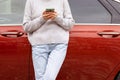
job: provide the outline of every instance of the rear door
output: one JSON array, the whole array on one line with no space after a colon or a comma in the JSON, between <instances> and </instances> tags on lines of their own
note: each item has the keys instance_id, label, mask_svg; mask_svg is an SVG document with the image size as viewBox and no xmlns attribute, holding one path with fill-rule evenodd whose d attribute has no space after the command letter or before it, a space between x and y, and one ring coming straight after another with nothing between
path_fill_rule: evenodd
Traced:
<instances>
[{"instance_id":1,"label":"rear door","mask_svg":"<svg viewBox=\"0 0 120 80\"><path fill-rule=\"evenodd\" d=\"M72 30L70 33L70 40L68 48L67 55L66 59L62 67L58 77L57 80L114 80L117 75L117 74L120 70L120 26L118 25L76 25ZM120 78L119 79L116 80L119 80Z\"/></svg>"}]
</instances>

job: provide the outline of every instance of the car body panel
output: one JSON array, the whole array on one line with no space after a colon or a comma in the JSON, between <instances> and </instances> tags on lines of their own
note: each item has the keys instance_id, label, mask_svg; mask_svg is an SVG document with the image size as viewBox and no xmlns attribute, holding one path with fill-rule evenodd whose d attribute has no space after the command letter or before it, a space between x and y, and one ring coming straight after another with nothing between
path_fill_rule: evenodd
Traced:
<instances>
[{"instance_id":1,"label":"car body panel","mask_svg":"<svg viewBox=\"0 0 120 80\"><path fill-rule=\"evenodd\" d=\"M29 46L28 42L26 38L27 37L21 36L23 37L9 37L1 36L0 34L0 79L3 80L28 80L29 78L29 62L30 48L28 48ZM11 26L0 26L0 33L6 32L12 30L20 30L18 31L22 30L22 27L18 27L17 25L17 27L13 26L9 27Z\"/></svg>"},{"instance_id":2,"label":"car body panel","mask_svg":"<svg viewBox=\"0 0 120 80\"><path fill-rule=\"evenodd\" d=\"M60 80L114 80L114 78L117 73L120 69L120 67L114 72L113 72L116 67L120 64L120 57L119 59L120 53L119 54L120 50L120 38L119 36L115 38L104 38L98 35L99 32L106 30L112 30L120 32L119 26L103 26L97 25L99 26L94 25L88 26L81 26L79 25L72 29L70 36L70 39L67 56L65 61L60 72L59 77L58 75L58 80L61 78L63 78ZM111 74L113 76L108 76Z\"/></svg>"},{"instance_id":3,"label":"car body panel","mask_svg":"<svg viewBox=\"0 0 120 80\"><path fill-rule=\"evenodd\" d=\"M120 67L117 68L117 67L120 63L120 57L119 59L120 53L119 54L120 50L120 36L119 36L112 38L105 38L97 34L100 32L107 30L113 31L120 32L120 26L118 25L75 25L71 31L70 32L70 41L68 45L68 49L66 58L63 65L57 78L57 80L90 80L88 79L95 80L113 80L116 75L120 69ZM27 35L26 34L23 30L21 26L0 26L0 33L8 31L13 31L15 30L20 31L24 33L25 34L20 37L7 37L0 35L0 60L0 65L1 63L0 70L0 78L3 80L9 79L10 80L34 80L34 72L32 62L31 51L31 47L27 39Z\"/></svg>"},{"instance_id":4,"label":"car body panel","mask_svg":"<svg viewBox=\"0 0 120 80\"><path fill-rule=\"evenodd\" d=\"M120 53L119 54L120 51L120 37L119 35L114 37L106 37L99 35L100 32L109 31L111 31L120 32L120 26L118 25L82 25L78 24L80 25L75 25L71 31L70 32L70 42L69 40L67 55L59 74L57 78L57 80L113 80L120 69L120 57L119 59ZM9 79L10 80L34 80L34 73L32 61L31 52L31 47L29 41L28 42L27 37L26 33L25 33L20 24L20 26L0 26L0 33L2 33L8 31L20 31L24 33L25 34L19 37L11 37L7 36L7 37L0 35L0 65L1 63L0 70L0 78L3 80Z\"/></svg>"}]
</instances>

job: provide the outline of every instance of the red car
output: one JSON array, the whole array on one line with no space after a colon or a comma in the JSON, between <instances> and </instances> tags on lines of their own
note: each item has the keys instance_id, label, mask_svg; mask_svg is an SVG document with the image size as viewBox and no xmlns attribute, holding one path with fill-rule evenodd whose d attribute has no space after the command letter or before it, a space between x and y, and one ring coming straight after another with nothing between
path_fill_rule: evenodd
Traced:
<instances>
[{"instance_id":1,"label":"red car","mask_svg":"<svg viewBox=\"0 0 120 80\"><path fill-rule=\"evenodd\" d=\"M82 3L78 2L79 0L69 0L72 8L73 16L76 20L76 24L70 32L70 40L69 44L66 58L64 63L57 78L57 80L120 80L120 24L119 26L120 20L119 10L118 6L119 2L115 2L111 0L97 0L99 1L93 0L83 0ZM27 35L23 30L21 25L22 21L25 0L21 1L17 0L9 1L10 0L6 1L3 0L3 3L0 3L0 6L4 4L4 7L0 7L0 19L0 80L34 80L34 72L32 63L31 52L31 46L28 41L27 39ZM77 11L79 12L76 12L76 7L81 6L76 4L80 3L82 6ZM83 11L80 15L78 14L82 9ZM101 10L101 13L96 13L99 10ZM82 14L83 12L87 12L87 11L90 13L86 13ZM89 4L86 8L86 6L89 1ZM11 7L10 4L14 4ZM97 5L97 7L95 8L93 7ZM78 15L82 17L80 19ZM96 10L94 13L94 8ZM94 14L92 17L92 12ZM94 16L96 15L101 15L99 16ZM90 23L92 24L87 24ZM116 24L111 24L114 23Z\"/></svg>"}]
</instances>

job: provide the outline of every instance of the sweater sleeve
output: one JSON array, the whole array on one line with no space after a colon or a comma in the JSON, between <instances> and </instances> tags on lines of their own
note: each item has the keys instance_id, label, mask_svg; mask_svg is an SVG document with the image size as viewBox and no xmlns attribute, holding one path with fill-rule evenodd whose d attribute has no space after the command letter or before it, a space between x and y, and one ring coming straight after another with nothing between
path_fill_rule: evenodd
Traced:
<instances>
[{"instance_id":1,"label":"sweater sleeve","mask_svg":"<svg viewBox=\"0 0 120 80\"><path fill-rule=\"evenodd\" d=\"M68 1L69 0L63 0L63 10L64 8L63 14L63 18L58 15L54 20L58 23L56 24L58 24L66 30L70 30L73 26L75 23L74 19L73 19L72 15Z\"/></svg>"},{"instance_id":2,"label":"sweater sleeve","mask_svg":"<svg viewBox=\"0 0 120 80\"><path fill-rule=\"evenodd\" d=\"M45 23L45 21L42 16L39 17L32 20L32 8L30 0L27 0L25 8L24 16L23 23L23 29L26 30L24 31L28 33L33 32L38 29L39 29L41 25Z\"/></svg>"}]
</instances>

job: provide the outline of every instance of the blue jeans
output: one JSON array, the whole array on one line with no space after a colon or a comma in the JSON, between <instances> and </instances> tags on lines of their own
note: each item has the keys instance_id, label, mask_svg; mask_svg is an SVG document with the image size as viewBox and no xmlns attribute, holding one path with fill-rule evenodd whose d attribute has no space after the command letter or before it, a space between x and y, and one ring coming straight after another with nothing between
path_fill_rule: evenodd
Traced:
<instances>
[{"instance_id":1,"label":"blue jeans","mask_svg":"<svg viewBox=\"0 0 120 80\"><path fill-rule=\"evenodd\" d=\"M36 80L55 80L57 76L57 74L58 74L64 60L66 55L67 48L67 44L61 44L63 43L59 44L61 43L57 43L55 44L47 44L43 45L45 44L40 45L32 46L32 55L33 63L35 74L35 76Z\"/></svg>"}]
</instances>

